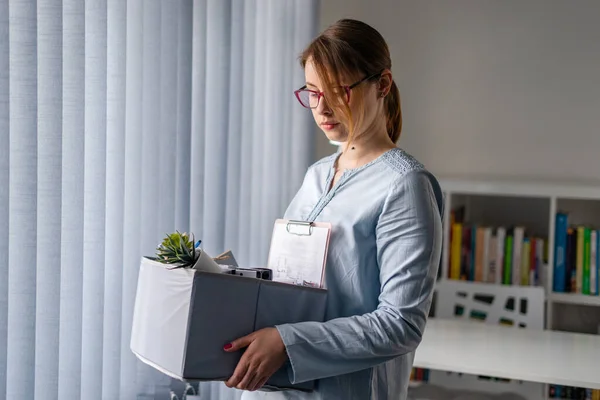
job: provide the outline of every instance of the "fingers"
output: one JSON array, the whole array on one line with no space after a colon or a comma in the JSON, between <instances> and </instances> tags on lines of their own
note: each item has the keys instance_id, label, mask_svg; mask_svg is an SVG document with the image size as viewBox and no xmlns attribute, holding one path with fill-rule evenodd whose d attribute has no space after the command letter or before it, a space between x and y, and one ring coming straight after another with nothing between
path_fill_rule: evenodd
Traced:
<instances>
[{"instance_id":1,"label":"fingers","mask_svg":"<svg viewBox=\"0 0 600 400\"><path fill-rule=\"evenodd\" d=\"M250 389L252 392L261 388L265 385L268 380L268 377L263 377L254 381L256 382ZM259 374L258 376L260 376Z\"/></svg>"},{"instance_id":2,"label":"fingers","mask_svg":"<svg viewBox=\"0 0 600 400\"><path fill-rule=\"evenodd\" d=\"M251 390L253 384L255 384L257 374L256 369L251 366L249 366L244 377L238 385L236 385L236 388L240 390Z\"/></svg>"},{"instance_id":3,"label":"fingers","mask_svg":"<svg viewBox=\"0 0 600 400\"><path fill-rule=\"evenodd\" d=\"M249 365L248 353L245 353L239 361L233 374L227 382L226 380L226 386L230 387L230 388L238 386L246 376L248 371ZM230 342L224 346L224 351L229 352L234 352L249 346L253 339L253 335L251 334Z\"/></svg>"},{"instance_id":4,"label":"fingers","mask_svg":"<svg viewBox=\"0 0 600 400\"><path fill-rule=\"evenodd\" d=\"M240 360L237 365L232 376L224 383L230 388L237 387L244 378L248 370L248 362L245 354Z\"/></svg>"},{"instance_id":5,"label":"fingers","mask_svg":"<svg viewBox=\"0 0 600 400\"><path fill-rule=\"evenodd\" d=\"M224 346L224 351L229 353L238 351L242 349L247 348L243 353L231 377L225 383L227 387L253 391L259 389L264 386L270 376L281 362L277 357L265 350L270 348L268 339L270 338L268 330L260 330L240 338L229 343Z\"/></svg>"},{"instance_id":6,"label":"fingers","mask_svg":"<svg viewBox=\"0 0 600 400\"><path fill-rule=\"evenodd\" d=\"M238 384L237 383L234 387L240 390L254 391L260 388L265 384L268 379L264 373L260 372L261 369L250 364L247 369L245 375Z\"/></svg>"},{"instance_id":7,"label":"fingers","mask_svg":"<svg viewBox=\"0 0 600 400\"><path fill-rule=\"evenodd\" d=\"M258 366L251 365L245 357L242 357L230 379L225 382L226 386L232 388L236 388L240 390L248 390L252 391L264 386L263 380L266 381L263 374L258 373Z\"/></svg>"},{"instance_id":8,"label":"fingers","mask_svg":"<svg viewBox=\"0 0 600 400\"><path fill-rule=\"evenodd\" d=\"M252 343L254 336L255 335L252 334L248 335L233 341L229 343L224 346L224 350L227 352L234 352L249 346L251 342Z\"/></svg>"},{"instance_id":9,"label":"fingers","mask_svg":"<svg viewBox=\"0 0 600 400\"><path fill-rule=\"evenodd\" d=\"M251 370L254 372L252 378L248 383L246 387L246 391L247 390L253 391L256 390L258 386L262 380L264 375L259 368L252 368Z\"/></svg>"}]
</instances>

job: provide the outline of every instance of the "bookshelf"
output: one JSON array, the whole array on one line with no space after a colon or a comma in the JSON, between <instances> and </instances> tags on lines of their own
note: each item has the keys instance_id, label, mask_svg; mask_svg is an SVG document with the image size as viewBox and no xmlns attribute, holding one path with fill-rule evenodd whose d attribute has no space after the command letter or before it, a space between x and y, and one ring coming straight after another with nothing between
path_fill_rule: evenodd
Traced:
<instances>
[{"instance_id":1,"label":"bookshelf","mask_svg":"<svg viewBox=\"0 0 600 400\"><path fill-rule=\"evenodd\" d=\"M543 261L539 261L539 281L525 283L543 286L545 293L545 328L549 330L596 334L600 333L600 294L583 294L580 288L570 292L554 292L555 246L557 213L564 212L568 215L568 226L586 226L591 230L600 230L600 182L560 182L543 180L503 179L478 179L455 177L441 177L440 182L445 198L444 236L441 271L438 279L451 279L450 273L456 278L456 269L451 271L451 264L456 265L456 259L452 261L452 210L462 209L461 219L468 225L487 226L494 230L499 226L506 227L523 226L526 230L527 236L544 239ZM490 283L504 285L508 284L519 286L518 282L496 281ZM464 258L460 263L464 267ZM474 274L467 280L473 279ZM473 268L470 264L467 268Z\"/></svg>"},{"instance_id":2,"label":"bookshelf","mask_svg":"<svg viewBox=\"0 0 600 400\"><path fill-rule=\"evenodd\" d=\"M449 275L450 227L450 211L463 203L466 209L465 219L496 225L521 224L533 230L536 235L543 235L548 240L547 249L547 260L544 267L546 272L543 284L546 290L548 307L547 320L547 328L552 328L552 305L558 303L589 306L600 306L600 296L574 293L556 293L552 291L553 283L555 216L558 210L564 210L575 217L571 220L573 224L589 224L600 228L600 182L596 184L565 184L539 181L479 180L452 178L441 178L440 183L445 196L445 208L443 253L441 279L447 279ZM475 203L475 217L469 208ZM489 214L482 216L482 210Z\"/></svg>"}]
</instances>

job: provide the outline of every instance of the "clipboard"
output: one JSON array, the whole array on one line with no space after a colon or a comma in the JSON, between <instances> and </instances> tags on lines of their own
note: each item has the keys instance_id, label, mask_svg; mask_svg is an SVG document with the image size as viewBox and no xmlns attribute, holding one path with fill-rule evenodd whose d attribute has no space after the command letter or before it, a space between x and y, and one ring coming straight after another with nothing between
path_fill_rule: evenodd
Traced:
<instances>
[{"instance_id":1,"label":"clipboard","mask_svg":"<svg viewBox=\"0 0 600 400\"><path fill-rule=\"evenodd\" d=\"M277 219L274 225L267 267L273 271L273 281L320 288L324 287L326 261L331 231L331 224L320 222L310 222L291 220Z\"/></svg>"}]
</instances>

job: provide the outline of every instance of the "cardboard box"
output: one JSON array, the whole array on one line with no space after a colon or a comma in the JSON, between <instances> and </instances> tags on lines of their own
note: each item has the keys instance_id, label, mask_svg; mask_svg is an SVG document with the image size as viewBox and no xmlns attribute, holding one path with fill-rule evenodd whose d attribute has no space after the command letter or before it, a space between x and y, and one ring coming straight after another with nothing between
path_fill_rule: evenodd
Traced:
<instances>
[{"instance_id":1,"label":"cardboard box","mask_svg":"<svg viewBox=\"0 0 600 400\"><path fill-rule=\"evenodd\" d=\"M256 330L278 324L324 320L327 290L305 287L226 274L212 273L189 269L168 269L166 265L143 257L140 266L132 327L131 350L140 360L171 377L184 381L225 381L232 375L242 353L225 353L222 347L230 341L246 335ZM311 391L314 387L314 382L290 384L286 365L267 381L266 387L285 389L289 388Z\"/></svg>"}]
</instances>

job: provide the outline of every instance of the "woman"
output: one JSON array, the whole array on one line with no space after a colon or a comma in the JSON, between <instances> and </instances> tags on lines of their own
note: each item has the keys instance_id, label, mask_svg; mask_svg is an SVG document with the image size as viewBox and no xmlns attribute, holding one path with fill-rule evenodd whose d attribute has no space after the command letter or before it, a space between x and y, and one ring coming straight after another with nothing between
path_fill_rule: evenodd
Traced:
<instances>
[{"instance_id":1,"label":"woman","mask_svg":"<svg viewBox=\"0 0 600 400\"><path fill-rule=\"evenodd\" d=\"M224 346L226 351L246 350L233 375L226 383L230 387L251 391L259 390L273 373L286 363L292 383L318 379L316 391L309 393L290 391L244 393L243 398L377 400L405 398L415 350L420 342L425 326L441 256L442 230L442 194L436 179L416 160L397 146L402 124L399 92L392 78L390 54L385 41L377 31L362 22L344 19L329 27L308 46L300 58L305 71L306 85L295 93L302 106L311 109L315 120L329 139L343 143L340 151L315 163L307 172L302 186L285 213L285 219L331 222L332 230L326 268L326 285L328 290L327 323L308 322L284 325L258 331Z\"/></svg>"}]
</instances>

